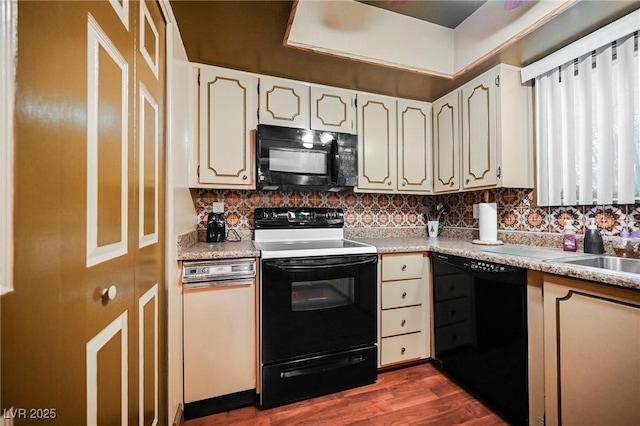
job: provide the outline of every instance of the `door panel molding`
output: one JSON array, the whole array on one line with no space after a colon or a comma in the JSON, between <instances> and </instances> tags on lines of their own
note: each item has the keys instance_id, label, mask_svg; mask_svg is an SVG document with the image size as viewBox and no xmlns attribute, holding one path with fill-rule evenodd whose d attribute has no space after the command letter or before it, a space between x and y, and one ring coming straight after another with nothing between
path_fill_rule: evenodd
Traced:
<instances>
[{"instance_id":1,"label":"door panel molding","mask_svg":"<svg viewBox=\"0 0 640 426\"><path fill-rule=\"evenodd\" d=\"M111 5L120 19L127 31L129 30L129 0L122 0L122 4L117 0L109 0Z\"/></svg>"},{"instance_id":2,"label":"door panel molding","mask_svg":"<svg viewBox=\"0 0 640 426\"><path fill-rule=\"evenodd\" d=\"M144 392L146 380L145 379L145 355L147 347L145 345L145 325L146 321L145 314L145 306L149 303L153 303L153 347L153 370L154 374L153 378L154 396L154 418L151 424L154 426L158 424L158 411L159 389L158 385L159 381L158 372L159 338L158 331L159 319L158 306L158 282L139 299L138 310L138 332L139 344L138 348L139 356L139 379L138 383L139 389L139 425L145 424L145 397Z\"/></svg>"},{"instance_id":3,"label":"door panel molding","mask_svg":"<svg viewBox=\"0 0 640 426\"><path fill-rule=\"evenodd\" d=\"M128 311L126 311L108 325L89 341L86 346L87 380L87 425L92 426L97 424L98 412L98 353L106 344L120 332L121 346L121 426L127 426L128 422L128 328L127 324L128 318Z\"/></svg>"},{"instance_id":4,"label":"door panel molding","mask_svg":"<svg viewBox=\"0 0 640 426\"><path fill-rule=\"evenodd\" d=\"M139 247L141 248L158 242L159 177L159 137L160 133L159 112L159 106L157 102L149 92L144 84L140 81L140 104L139 109L140 113L139 126L139 209ZM147 216L146 201L148 185L149 181L148 177L152 177L151 188L153 192L153 225L152 223L153 232L145 234ZM148 117L146 113L146 106L149 105L153 112L152 117ZM150 129L154 133L150 135L147 133ZM149 118L153 121L150 123L146 122ZM152 159L148 155L152 151Z\"/></svg>"},{"instance_id":5,"label":"door panel molding","mask_svg":"<svg viewBox=\"0 0 640 426\"><path fill-rule=\"evenodd\" d=\"M87 219L87 237L86 266L90 267L111 259L127 254L128 210L128 82L129 65L90 13L88 17L87 88ZM120 198L120 241L98 246L98 216L99 212L98 199L99 186L98 175L99 156L98 152L99 138L98 132L100 116L99 106L99 82L100 66L99 59L101 47L121 71L120 150L121 179Z\"/></svg>"},{"instance_id":6,"label":"door panel molding","mask_svg":"<svg viewBox=\"0 0 640 426\"><path fill-rule=\"evenodd\" d=\"M159 77L159 47L160 41L159 34L144 0L139 1L140 7L140 20L139 24L140 28L140 43L139 48L141 53L152 72L157 80ZM147 43L145 25L148 25L154 35L153 46L153 53L150 53L147 49Z\"/></svg>"}]
</instances>

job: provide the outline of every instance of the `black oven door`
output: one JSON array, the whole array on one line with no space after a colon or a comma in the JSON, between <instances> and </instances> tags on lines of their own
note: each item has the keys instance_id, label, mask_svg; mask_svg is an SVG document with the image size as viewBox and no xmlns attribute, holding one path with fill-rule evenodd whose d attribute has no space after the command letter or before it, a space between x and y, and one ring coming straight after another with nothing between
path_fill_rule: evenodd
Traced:
<instances>
[{"instance_id":1,"label":"black oven door","mask_svg":"<svg viewBox=\"0 0 640 426\"><path fill-rule=\"evenodd\" d=\"M343 256L314 257L262 260L260 297L261 349L261 360L263 365L314 356L361 347L374 345L376 341L377 319L377 255L345 255Z\"/></svg>"}]
</instances>

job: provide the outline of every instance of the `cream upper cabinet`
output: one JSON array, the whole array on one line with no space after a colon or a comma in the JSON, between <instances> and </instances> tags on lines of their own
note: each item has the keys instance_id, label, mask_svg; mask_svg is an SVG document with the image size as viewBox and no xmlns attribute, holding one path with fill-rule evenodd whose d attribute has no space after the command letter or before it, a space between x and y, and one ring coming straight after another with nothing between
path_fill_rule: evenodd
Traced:
<instances>
[{"instance_id":1,"label":"cream upper cabinet","mask_svg":"<svg viewBox=\"0 0 640 426\"><path fill-rule=\"evenodd\" d=\"M352 91L342 89L317 86L310 86L310 128L317 130L332 131L352 134L356 134L355 106L356 94Z\"/></svg>"},{"instance_id":2,"label":"cream upper cabinet","mask_svg":"<svg viewBox=\"0 0 640 426\"><path fill-rule=\"evenodd\" d=\"M464 189L469 189L492 186L496 186L498 181L498 171L496 150L497 146L496 131L496 96L497 82L493 73L486 73L462 87L461 92L462 102L461 106L462 118L462 176Z\"/></svg>"},{"instance_id":3,"label":"cream upper cabinet","mask_svg":"<svg viewBox=\"0 0 640 426\"><path fill-rule=\"evenodd\" d=\"M533 187L532 102L531 86L521 84L519 68L503 65L499 65L461 87L462 157L462 184L464 189L472 189L494 187L517 187L522 188Z\"/></svg>"},{"instance_id":4,"label":"cream upper cabinet","mask_svg":"<svg viewBox=\"0 0 640 426\"><path fill-rule=\"evenodd\" d=\"M206 66L200 66L195 70L199 71L199 122L197 127L199 136L197 154L197 181L194 186L209 186L220 188L255 189L255 156L254 152L257 103L257 89L258 79L253 75L221 68Z\"/></svg>"},{"instance_id":5,"label":"cream upper cabinet","mask_svg":"<svg viewBox=\"0 0 640 426\"><path fill-rule=\"evenodd\" d=\"M459 91L455 91L435 101L432 105L433 123L433 189L435 193L460 191L460 98Z\"/></svg>"},{"instance_id":6,"label":"cream upper cabinet","mask_svg":"<svg viewBox=\"0 0 640 426\"><path fill-rule=\"evenodd\" d=\"M259 114L259 123L264 124L296 128L308 129L309 117L309 87L304 84L288 80L268 77L260 77Z\"/></svg>"},{"instance_id":7,"label":"cream upper cabinet","mask_svg":"<svg viewBox=\"0 0 640 426\"><path fill-rule=\"evenodd\" d=\"M607 286L579 280L547 275L544 280L544 309L545 419L547 425L627 425L640 424L640 291Z\"/></svg>"},{"instance_id":8,"label":"cream upper cabinet","mask_svg":"<svg viewBox=\"0 0 640 426\"><path fill-rule=\"evenodd\" d=\"M308 84L284 79L269 77L260 77L259 112L259 123L265 124L296 128L328 131L355 134L355 93L349 90Z\"/></svg>"},{"instance_id":9,"label":"cream upper cabinet","mask_svg":"<svg viewBox=\"0 0 640 426\"><path fill-rule=\"evenodd\" d=\"M434 147L434 193L497 187L533 188L532 87L520 83L520 69L501 64L467 83L460 88L433 103Z\"/></svg>"},{"instance_id":10,"label":"cream upper cabinet","mask_svg":"<svg viewBox=\"0 0 640 426\"><path fill-rule=\"evenodd\" d=\"M359 93L357 103L358 153L358 189L363 191L376 190L383 192L394 192L397 182L397 164L396 99L387 97Z\"/></svg>"},{"instance_id":11,"label":"cream upper cabinet","mask_svg":"<svg viewBox=\"0 0 640 426\"><path fill-rule=\"evenodd\" d=\"M432 188L432 157L431 103L399 99L397 103L397 119L398 133L397 150L398 160L397 164L398 170L397 188L398 192L417 192L423 194L431 192Z\"/></svg>"}]
</instances>

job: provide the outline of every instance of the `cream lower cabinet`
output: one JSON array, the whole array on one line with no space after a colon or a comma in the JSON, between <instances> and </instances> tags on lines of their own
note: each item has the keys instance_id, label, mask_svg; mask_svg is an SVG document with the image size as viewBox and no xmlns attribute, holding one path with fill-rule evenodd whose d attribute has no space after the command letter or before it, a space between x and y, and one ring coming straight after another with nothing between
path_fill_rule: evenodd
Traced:
<instances>
[{"instance_id":1,"label":"cream lower cabinet","mask_svg":"<svg viewBox=\"0 0 640 426\"><path fill-rule=\"evenodd\" d=\"M255 283L253 279L231 285L196 289L183 289L184 319L184 402L189 403L256 388L256 310Z\"/></svg>"},{"instance_id":2,"label":"cream lower cabinet","mask_svg":"<svg viewBox=\"0 0 640 426\"><path fill-rule=\"evenodd\" d=\"M640 291L636 291L578 280L546 275L544 279L544 322L545 408L547 425L640 425Z\"/></svg>"},{"instance_id":3,"label":"cream lower cabinet","mask_svg":"<svg viewBox=\"0 0 640 426\"><path fill-rule=\"evenodd\" d=\"M430 280L429 269L429 259L422 253L404 253L400 254L382 254L380 265L380 292L379 296L380 312L379 343L380 349L379 366L382 367L405 362L428 358L430 354L429 309Z\"/></svg>"},{"instance_id":4,"label":"cream lower cabinet","mask_svg":"<svg viewBox=\"0 0 640 426\"><path fill-rule=\"evenodd\" d=\"M215 67L201 65L195 68L198 78L198 121L196 126L198 137L197 149L194 149L196 170L192 175L192 187L203 186L221 188L244 189L255 189L255 157L254 148L257 119L257 89L258 79L251 74Z\"/></svg>"}]
</instances>

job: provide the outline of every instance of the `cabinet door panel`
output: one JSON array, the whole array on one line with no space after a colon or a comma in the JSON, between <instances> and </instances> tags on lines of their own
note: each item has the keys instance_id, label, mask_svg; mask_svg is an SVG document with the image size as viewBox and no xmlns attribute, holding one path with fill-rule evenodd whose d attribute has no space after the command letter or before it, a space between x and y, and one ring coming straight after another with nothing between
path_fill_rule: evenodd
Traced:
<instances>
[{"instance_id":1,"label":"cabinet door panel","mask_svg":"<svg viewBox=\"0 0 640 426\"><path fill-rule=\"evenodd\" d=\"M635 291L607 287L582 281L552 277L544 280L545 398L546 421L548 425L567 424L637 424L640 417L640 317L640 295ZM596 364L593 360L603 360L603 364Z\"/></svg>"},{"instance_id":2,"label":"cabinet door panel","mask_svg":"<svg viewBox=\"0 0 640 426\"><path fill-rule=\"evenodd\" d=\"M382 97L365 95L358 95L358 115L357 119L358 129L358 175L358 187L362 189L377 189L391 191L395 190L397 168L396 163L396 104L394 99Z\"/></svg>"},{"instance_id":3,"label":"cabinet door panel","mask_svg":"<svg viewBox=\"0 0 640 426\"><path fill-rule=\"evenodd\" d=\"M185 402L191 402L251 389L256 387L255 302L255 286L253 281L237 285L200 289L184 290L184 382Z\"/></svg>"},{"instance_id":4,"label":"cabinet door panel","mask_svg":"<svg viewBox=\"0 0 640 426\"><path fill-rule=\"evenodd\" d=\"M253 179L253 170L251 146L252 131L255 127L255 94L257 90L257 79L251 76L211 67L201 67L200 72L200 129L199 152L199 182L224 185L240 185L239 187L250 187Z\"/></svg>"},{"instance_id":5,"label":"cabinet door panel","mask_svg":"<svg viewBox=\"0 0 640 426\"><path fill-rule=\"evenodd\" d=\"M424 285L422 279L412 279L414 280L391 281L382 283L381 296L382 300L381 303L382 309L396 308L404 306L417 305L424 303L423 289Z\"/></svg>"},{"instance_id":6,"label":"cabinet door panel","mask_svg":"<svg viewBox=\"0 0 640 426\"><path fill-rule=\"evenodd\" d=\"M421 331L423 326L424 307L420 306L413 306L410 307L386 310L382 311L381 326L381 337L386 337L414 332Z\"/></svg>"},{"instance_id":7,"label":"cabinet door panel","mask_svg":"<svg viewBox=\"0 0 640 426\"><path fill-rule=\"evenodd\" d=\"M311 86L310 93L311 97L310 101L311 115L311 128L317 130L333 131L338 132L356 134L355 117L355 93L347 90L336 89L321 87Z\"/></svg>"},{"instance_id":8,"label":"cabinet door panel","mask_svg":"<svg viewBox=\"0 0 640 426\"><path fill-rule=\"evenodd\" d=\"M408 334L385 338L381 339L381 365L403 362L427 357L426 344L428 338L423 330L422 332Z\"/></svg>"},{"instance_id":9,"label":"cabinet door panel","mask_svg":"<svg viewBox=\"0 0 640 426\"><path fill-rule=\"evenodd\" d=\"M286 80L264 77L260 77L260 94L259 98L260 110L260 123L265 124L282 126L296 128L308 128L309 124L309 87L305 85Z\"/></svg>"},{"instance_id":10,"label":"cabinet door panel","mask_svg":"<svg viewBox=\"0 0 640 426\"><path fill-rule=\"evenodd\" d=\"M462 139L463 161L463 185L465 189L497 185L496 164L497 160L496 155L497 144L496 133L496 94L495 75L492 71L463 86L462 92Z\"/></svg>"},{"instance_id":11,"label":"cabinet door panel","mask_svg":"<svg viewBox=\"0 0 640 426\"><path fill-rule=\"evenodd\" d=\"M397 190L403 191L427 193L431 191L432 164L431 153L432 140L431 135L431 104L422 102L398 100L398 177Z\"/></svg>"},{"instance_id":12,"label":"cabinet door panel","mask_svg":"<svg viewBox=\"0 0 640 426\"><path fill-rule=\"evenodd\" d=\"M434 166L434 192L449 192L460 190L459 166L460 162L459 153L460 138L459 133L459 98L457 91L433 103L433 114L434 136L433 146Z\"/></svg>"}]
</instances>

